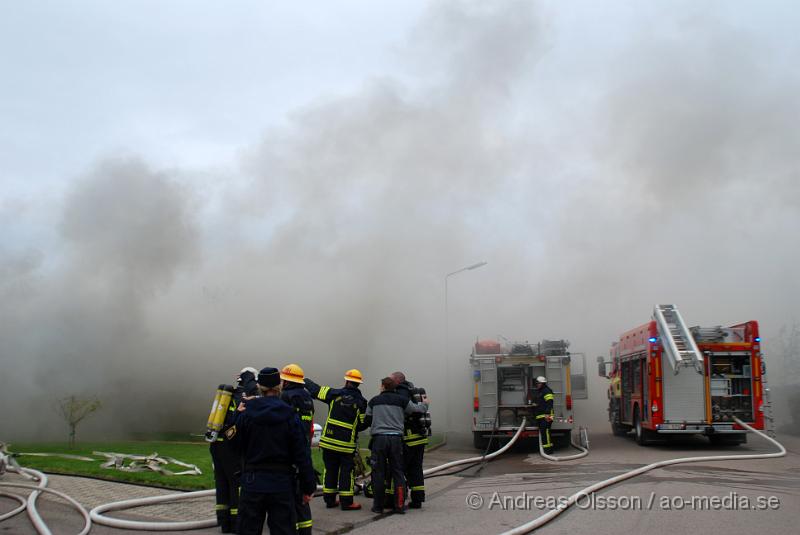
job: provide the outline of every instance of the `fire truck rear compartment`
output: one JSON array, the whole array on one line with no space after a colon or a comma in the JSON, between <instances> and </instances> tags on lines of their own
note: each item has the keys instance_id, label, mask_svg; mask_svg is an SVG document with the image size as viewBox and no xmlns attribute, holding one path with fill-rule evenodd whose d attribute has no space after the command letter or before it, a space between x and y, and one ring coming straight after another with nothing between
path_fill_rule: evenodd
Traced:
<instances>
[{"instance_id":1,"label":"fire truck rear compartment","mask_svg":"<svg viewBox=\"0 0 800 535\"><path fill-rule=\"evenodd\" d=\"M713 423L732 423L735 416L744 421L750 423L754 422L753 391L753 383L750 354L746 352L737 352L721 353L708 353L710 374L709 378L710 384L711 412Z\"/></svg>"}]
</instances>

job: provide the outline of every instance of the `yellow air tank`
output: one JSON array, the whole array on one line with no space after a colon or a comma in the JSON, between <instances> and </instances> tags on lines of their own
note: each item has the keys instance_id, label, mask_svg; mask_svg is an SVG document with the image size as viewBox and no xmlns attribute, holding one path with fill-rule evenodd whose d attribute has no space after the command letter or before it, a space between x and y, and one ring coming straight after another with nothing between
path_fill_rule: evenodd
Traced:
<instances>
[{"instance_id":1,"label":"yellow air tank","mask_svg":"<svg viewBox=\"0 0 800 535\"><path fill-rule=\"evenodd\" d=\"M233 386L223 384L218 387L209 417L207 425L206 441L211 442L215 441L219 433L222 429L228 410L234 390Z\"/></svg>"}]
</instances>

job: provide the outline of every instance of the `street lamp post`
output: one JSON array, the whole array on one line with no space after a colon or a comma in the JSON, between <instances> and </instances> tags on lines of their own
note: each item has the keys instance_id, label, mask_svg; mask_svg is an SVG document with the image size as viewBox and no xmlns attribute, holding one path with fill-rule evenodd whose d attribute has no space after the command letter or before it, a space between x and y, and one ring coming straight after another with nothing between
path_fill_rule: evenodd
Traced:
<instances>
[{"instance_id":1,"label":"street lamp post","mask_svg":"<svg viewBox=\"0 0 800 535\"><path fill-rule=\"evenodd\" d=\"M449 314L448 291L448 279L452 276L467 271L477 269L486 265L487 261L483 261L446 274L444 279L445 293L444 291L445 307L445 369L446 373L445 378L445 402L445 418L446 424L445 435L451 430L451 420L449 407L451 400L450 373L449 340Z\"/></svg>"}]
</instances>

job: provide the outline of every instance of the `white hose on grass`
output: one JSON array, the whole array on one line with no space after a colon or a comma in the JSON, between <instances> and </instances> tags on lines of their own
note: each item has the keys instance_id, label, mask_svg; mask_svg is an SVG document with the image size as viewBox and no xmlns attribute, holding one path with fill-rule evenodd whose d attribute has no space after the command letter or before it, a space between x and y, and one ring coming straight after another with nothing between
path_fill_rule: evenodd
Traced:
<instances>
[{"instance_id":1,"label":"white hose on grass","mask_svg":"<svg viewBox=\"0 0 800 535\"><path fill-rule=\"evenodd\" d=\"M650 464L613 477L587 487L570 496L565 504L559 504L558 508L553 510L511 530L502 533L501 535L520 535L528 533L546 524L551 521L583 497L587 496L599 490L655 469L678 464L713 461L730 460L760 459L782 457L786 455L786 449L777 441L734 417L734 421L746 429L766 439L779 448L779 452L760 454L748 454L690 457L671 459Z\"/></svg>"},{"instance_id":2,"label":"white hose on grass","mask_svg":"<svg viewBox=\"0 0 800 535\"><path fill-rule=\"evenodd\" d=\"M450 462L424 470L422 475L427 476L446 469L464 464L488 461L502 454L512 447L521 435L525 427L526 421L524 417L520 425L520 426L510 441L504 446L491 454L468 458Z\"/></svg>"}]
</instances>

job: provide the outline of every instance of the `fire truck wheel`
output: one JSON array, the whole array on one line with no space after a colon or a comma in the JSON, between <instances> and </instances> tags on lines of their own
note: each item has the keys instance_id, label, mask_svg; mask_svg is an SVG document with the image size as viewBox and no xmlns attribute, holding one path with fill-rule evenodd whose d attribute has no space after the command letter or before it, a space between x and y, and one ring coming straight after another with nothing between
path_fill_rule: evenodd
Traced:
<instances>
[{"instance_id":1,"label":"fire truck wheel","mask_svg":"<svg viewBox=\"0 0 800 535\"><path fill-rule=\"evenodd\" d=\"M640 415L638 406L636 407L634 413L634 429L635 439L638 444L642 446L646 446L651 443L650 436L651 436L650 431L642 427Z\"/></svg>"},{"instance_id":2,"label":"fire truck wheel","mask_svg":"<svg viewBox=\"0 0 800 535\"><path fill-rule=\"evenodd\" d=\"M609 417L611 425L612 434L615 436L625 436L631 431L631 427L620 423L620 414L616 400L612 399L609 405Z\"/></svg>"}]
</instances>

